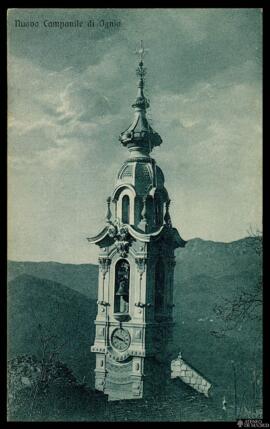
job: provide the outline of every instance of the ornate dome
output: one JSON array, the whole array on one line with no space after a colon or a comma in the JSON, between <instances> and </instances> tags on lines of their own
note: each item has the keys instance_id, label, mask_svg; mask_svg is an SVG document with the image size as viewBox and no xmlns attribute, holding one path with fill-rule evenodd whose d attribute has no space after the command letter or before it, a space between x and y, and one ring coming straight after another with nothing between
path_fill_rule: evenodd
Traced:
<instances>
[{"instance_id":1,"label":"ornate dome","mask_svg":"<svg viewBox=\"0 0 270 429\"><path fill-rule=\"evenodd\" d=\"M131 185L136 191L137 195L145 196L153 192L153 190L163 190L166 192L164 185L165 179L162 170L156 164L155 160L149 157L150 158L136 158L127 160L122 166L118 173L117 177L116 188L120 187L124 185Z\"/></svg>"}]
</instances>

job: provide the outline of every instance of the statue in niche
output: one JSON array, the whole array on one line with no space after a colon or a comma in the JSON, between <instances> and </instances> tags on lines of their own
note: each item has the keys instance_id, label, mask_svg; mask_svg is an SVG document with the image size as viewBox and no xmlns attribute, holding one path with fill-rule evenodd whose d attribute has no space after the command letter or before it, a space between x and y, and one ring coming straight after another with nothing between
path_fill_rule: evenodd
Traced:
<instances>
[{"instance_id":1,"label":"statue in niche","mask_svg":"<svg viewBox=\"0 0 270 429\"><path fill-rule=\"evenodd\" d=\"M127 261L118 261L121 262L117 265L116 274L116 289L117 291L115 295L115 312L126 313L128 313L129 309L129 265Z\"/></svg>"}]
</instances>

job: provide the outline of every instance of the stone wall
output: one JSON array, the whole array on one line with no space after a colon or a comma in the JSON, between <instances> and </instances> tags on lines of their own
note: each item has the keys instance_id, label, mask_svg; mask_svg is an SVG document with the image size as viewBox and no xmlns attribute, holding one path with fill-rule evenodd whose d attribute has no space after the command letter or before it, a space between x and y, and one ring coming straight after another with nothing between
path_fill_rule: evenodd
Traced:
<instances>
[{"instance_id":1,"label":"stone wall","mask_svg":"<svg viewBox=\"0 0 270 429\"><path fill-rule=\"evenodd\" d=\"M212 385L208 381L195 370L188 365L184 361L180 356L178 359L171 361L171 378L175 378L179 377L182 381L190 386L200 393L201 393L208 397L209 395L209 391Z\"/></svg>"}]
</instances>

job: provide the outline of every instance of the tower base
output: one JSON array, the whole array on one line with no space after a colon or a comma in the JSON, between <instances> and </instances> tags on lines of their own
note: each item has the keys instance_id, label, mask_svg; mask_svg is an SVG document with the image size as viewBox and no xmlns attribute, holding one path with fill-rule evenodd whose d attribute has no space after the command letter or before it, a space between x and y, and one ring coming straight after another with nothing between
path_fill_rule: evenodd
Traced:
<instances>
[{"instance_id":1,"label":"tower base","mask_svg":"<svg viewBox=\"0 0 270 429\"><path fill-rule=\"evenodd\" d=\"M163 362L159 362L154 358L142 358L141 367L138 365L138 361L136 358L132 358L127 362L120 364L109 359L106 359L106 371L102 372L96 372L96 381L95 385L96 389L108 396L108 401L128 400L153 398L153 396L159 395L170 378L170 360ZM140 369L139 374L135 372L138 367Z\"/></svg>"}]
</instances>

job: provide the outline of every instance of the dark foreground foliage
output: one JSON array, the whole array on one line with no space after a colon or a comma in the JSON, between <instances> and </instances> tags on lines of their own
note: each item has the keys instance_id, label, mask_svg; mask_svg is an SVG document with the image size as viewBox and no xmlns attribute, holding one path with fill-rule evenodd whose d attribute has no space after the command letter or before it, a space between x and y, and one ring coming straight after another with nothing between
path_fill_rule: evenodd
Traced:
<instances>
[{"instance_id":1,"label":"dark foreground foliage","mask_svg":"<svg viewBox=\"0 0 270 429\"><path fill-rule=\"evenodd\" d=\"M83 384L77 382L76 378L66 365L60 361L48 362L43 362L32 356L23 355L8 362L8 380L9 384L8 395L8 421L214 421L235 420L233 407L229 406L226 410L222 409L222 405L215 396L207 398L195 392L179 380L168 380L168 384L156 396L149 399L108 402L106 396L89 388ZM246 417L261 418L261 410L245 410Z\"/></svg>"}]
</instances>

